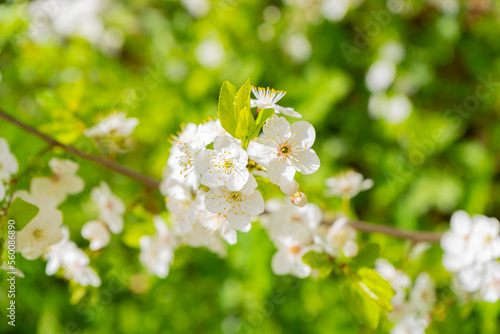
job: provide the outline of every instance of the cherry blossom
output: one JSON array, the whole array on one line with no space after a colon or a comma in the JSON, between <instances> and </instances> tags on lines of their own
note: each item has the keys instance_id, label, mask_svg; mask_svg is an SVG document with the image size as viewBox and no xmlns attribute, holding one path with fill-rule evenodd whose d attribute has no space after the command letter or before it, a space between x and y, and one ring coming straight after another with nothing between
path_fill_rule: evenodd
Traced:
<instances>
[{"instance_id":1,"label":"cherry blossom","mask_svg":"<svg viewBox=\"0 0 500 334\"><path fill-rule=\"evenodd\" d=\"M202 140L205 146L210 144L214 141L217 136L229 135L225 129L222 126L219 119L213 120L208 120L208 121L198 125L198 134Z\"/></svg>"},{"instance_id":2,"label":"cherry blossom","mask_svg":"<svg viewBox=\"0 0 500 334\"><path fill-rule=\"evenodd\" d=\"M320 163L319 159L314 150L311 148L315 140L315 131L311 124L303 121L296 122L291 125L286 119L273 115L263 127L264 137L260 137L253 140L248 147L248 154L250 158L262 166L267 167L267 175L272 183L277 184L286 194L290 196L296 193L298 189L294 186L295 180L294 181L295 172L298 171L305 175L310 174L318 170Z\"/></svg>"},{"instance_id":3,"label":"cherry blossom","mask_svg":"<svg viewBox=\"0 0 500 334\"><path fill-rule=\"evenodd\" d=\"M77 283L83 286L91 285L92 286L99 286L101 282L99 277L93 269L89 265L90 261L87 255L82 250L77 247L75 243L69 240L69 228L66 226L61 226L60 233L64 236L58 243L51 246L46 253L45 256L47 260L46 273L48 275L53 275L61 268L64 277Z\"/></svg>"},{"instance_id":4,"label":"cherry blossom","mask_svg":"<svg viewBox=\"0 0 500 334\"><path fill-rule=\"evenodd\" d=\"M196 223L188 234L184 234L180 235L181 243L187 245L191 247L202 247L206 248L212 252L217 254L221 257L225 257L227 254L227 249L220 236L210 232L204 227L197 223Z\"/></svg>"},{"instance_id":5,"label":"cherry blossom","mask_svg":"<svg viewBox=\"0 0 500 334\"><path fill-rule=\"evenodd\" d=\"M491 261L486 264L484 275L484 281L480 289L480 293L483 299L484 300L491 303L496 303L500 298L500 263L497 261Z\"/></svg>"},{"instance_id":6,"label":"cherry blossom","mask_svg":"<svg viewBox=\"0 0 500 334\"><path fill-rule=\"evenodd\" d=\"M250 175L245 185L239 190L233 191L225 187L212 188L206 195L204 200L206 208L209 212L223 216L232 227L237 230L243 230L250 222L252 215L260 215L264 210L264 201L261 194L256 189L257 183L253 175Z\"/></svg>"},{"instance_id":7,"label":"cherry blossom","mask_svg":"<svg viewBox=\"0 0 500 334\"><path fill-rule=\"evenodd\" d=\"M13 174L17 173L18 169L19 169L19 165L14 155L11 153L9 145L4 138L0 138L0 180L8 180Z\"/></svg>"},{"instance_id":8,"label":"cherry blossom","mask_svg":"<svg viewBox=\"0 0 500 334\"><path fill-rule=\"evenodd\" d=\"M139 258L142 264L152 273L161 278L164 278L168 275L170 266L173 260L175 242L170 233L166 223L160 216L154 216L154 223L156 230L156 234L151 236L144 236L139 240L141 251Z\"/></svg>"},{"instance_id":9,"label":"cherry blossom","mask_svg":"<svg viewBox=\"0 0 500 334\"><path fill-rule=\"evenodd\" d=\"M251 99L251 107L254 108L265 109L269 108L273 109L277 113L297 118L301 118L302 116L292 108L287 108L277 105L277 102L283 98L287 93L284 91L276 90L268 88L252 87L252 92L256 99Z\"/></svg>"},{"instance_id":10,"label":"cherry blossom","mask_svg":"<svg viewBox=\"0 0 500 334\"><path fill-rule=\"evenodd\" d=\"M326 236L326 240L324 248L326 252L332 255L337 257L342 254L347 257L353 257L357 255L358 251L358 246L356 242L357 234L356 230L350 226L346 217L341 217L336 220L328 230Z\"/></svg>"},{"instance_id":11,"label":"cherry blossom","mask_svg":"<svg viewBox=\"0 0 500 334\"><path fill-rule=\"evenodd\" d=\"M48 196L30 194L26 191L22 190L14 193L14 198L18 197L29 203L33 204L39 208L38 214L21 230L16 233L16 251L21 253L26 259L31 260L38 258L52 245L60 241L63 237L60 228L62 224L62 213L55 208L56 202L52 197Z\"/></svg>"},{"instance_id":12,"label":"cherry blossom","mask_svg":"<svg viewBox=\"0 0 500 334\"><path fill-rule=\"evenodd\" d=\"M81 233L82 237L91 242L89 246L91 250L96 251L108 245L111 239L111 235L109 230L106 224L98 220L93 220L95 221L90 221L85 224L82 228Z\"/></svg>"},{"instance_id":13,"label":"cherry blossom","mask_svg":"<svg viewBox=\"0 0 500 334\"><path fill-rule=\"evenodd\" d=\"M311 273L311 268L302 261L302 257L311 250L311 247L304 247L301 242L289 236L285 236L278 238L277 243L278 250L274 255L272 259L272 269L275 274L282 275L290 274L301 278L309 276Z\"/></svg>"},{"instance_id":14,"label":"cherry blossom","mask_svg":"<svg viewBox=\"0 0 500 334\"><path fill-rule=\"evenodd\" d=\"M115 112L101 119L98 124L97 124L91 128L84 130L84 135L88 137L95 138L122 138L130 136L140 121L136 118L127 118L125 112Z\"/></svg>"},{"instance_id":15,"label":"cherry blossom","mask_svg":"<svg viewBox=\"0 0 500 334\"><path fill-rule=\"evenodd\" d=\"M391 300L391 304L396 307L403 304L406 298L406 290L410 287L412 282L410 278L407 274L402 271L395 268L389 261L385 259L380 258L375 261L375 269L379 275L387 281L388 281L392 288L394 289L395 293Z\"/></svg>"},{"instance_id":16,"label":"cherry blossom","mask_svg":"<svg viewBox=\"0 0 500 334\"><path fill-rule=\"evenodd\" d=\"M185 234L190 232L193 230L193 226L197 221L198 216L200 209L204 208L204 205L197 195L202 190L194 191L182 184L181 183L173 182L169 187L165 189L166 199L166 205L172 219L175 227L180 234Z\"/></svg>"},{"instance_id":17,"label":"cherry blossom","mask_svg":"<svg viewBox=\"0 0 500 334\"><path fill-rule=\"evenodd\" d=\"M325 192L327 196L339 196L345 198L351 198L355 196L360 192L369 189L373 186L373 181L370 179L363 179L363 175L352 170L348 170L347 172L339 174L338 176L329 178L325 181L328 188Z\"/></svg>"},{"instance_id":18,"label":"cherry blossom","mask_svg":"<svg viewBox=\"0 0 500 334\"><path fill-rule=\"evenodd\" d=\"M236 191L241 189L247 182L249 175L247 167L248 161L248 157L247 152L241 148L240 143L235 139L229 136L217 136L214 141L214 150L204 150L198 155L196 160L197 164L196 168L201 174L201 183L206 186L211 187L217 187L224 186L231 191Z\"/></svg>"},{"instance_id":19,"label":"cherry blossom","mask_svg":"<svg viewBox=\"0 0 500 334\"><path fill-rule=\"evenodd\" d=\"M80 193L84 188L84 182L79 176L75 175L79 168L79 165L69 160L65 160L56 158L52 158L49 162L49 165L53 173L53 177L36 177L32 179L30 189L31 193L35 194L52 196L59 204L63 202L68 194L74 195Z\"/></svg>"},{"instance_id":20,"label":"cherry blossom","mask_svg":"<svg viewBox=\"0 0 500 334\"><path fill-rule=\"evenodd\" d=\"M91 198L97 205L99 209L99 219L107 224L112 233L120 233L123 228L123 215L125 211L125 206L122 200L121 200L111 192L109 185L105 182L101 180L99 187L94 188L91 193Z\"/></svg>"}]
</instances>

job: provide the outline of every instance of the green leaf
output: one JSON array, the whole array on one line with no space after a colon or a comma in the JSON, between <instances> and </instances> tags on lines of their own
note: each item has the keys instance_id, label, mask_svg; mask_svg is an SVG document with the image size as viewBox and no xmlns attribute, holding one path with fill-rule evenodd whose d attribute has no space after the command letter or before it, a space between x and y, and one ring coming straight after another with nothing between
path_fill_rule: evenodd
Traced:
<instances>
[{"instance_id":1,"label":"green leaf","mask_svg":"<svg viewBox=\"0 0 500 334\"><path fill-rule=\"evenodd\" d=\"M236 87L229 82L225 81L222 86L219 97L218 108L218 117L220 120L222 126L227 132L233 136L235 136L236 129L238 124L238 119L237 115L235 111L235 105Z\"/></svg>"},{"instance_id":2,"label":"green leaf","mask_svg":"<svg viewBox=\"0 0 500 334\"><path fill-rule=\"evenodd\" d=\"M379 325L381 316L381 312L380 308L374 299L369 296L357 280L347 280L344 285L343 292L349 309L356 317L360 323L367 326L372 329L376 329Z\"/></svg>"},{"instance_id":3,"label":"green leaf","mask_svg":"<svg viewBox=\"0 0 500 334\"><path fill-rule=\"evenodd\" d=\"M324 278L328 276L331 272L334 267L334 263L330 259L328 255L324 253L319 253L314 251L310 251L302 257L302 261L313 269L317 269L319 273L318 278Z\"/></svg>"},{"instance_id":4,"label":"green leaf","mask_svg":"<svg viewBox=\"0 0 500 334\"><path fill-rule=\"evenodd\" d=\"M385 313L392 311L392 307L390 301L394 293L389 283L382 278L375 270L368 268L362 268L357 271L357 278L353 278L346 281L344 287L344 294L349 308L362 324L366 325L372 329L376 329L379 325L381 318L385 318Z\"/></svg>"},{"instance_id":5,"label":"green leaf","mask_svg":"<svg viewBox=\"0 0 500 334\"><path fill-rule=\"evenodd\" d=\"M15 198L11 204L8 209L8 220L14 220L16 229L18 231L22 230L29 222L35 218L39 211L38 207L32 204L27 202L20 198Z\"/></svg>"},{"instance_id":6,"label":"green leaf","mask_svg":"<svg viewBox=\"0 0 500 334\"><path fill-rule=\"evenodd\" d=\"M355 271L362 267L373 267L375 260L379 257L380 251L380 245L373 243L369 243L359 251L358 255L352 261L349 266Z\"/></svg>"},{"instance_id":7,"label":"green leaf","mask_svg":"<svg viewBox=\"0 0 500 334\"><path fill-rule=\"evenodd\" d=\"M240 139L244 142L244 147L246 147L247 139L250 133L254 133L252 132L255 131L256 125L252 115L249 108L245 107L240 111L239 115L238 123L235 134L235 138Z\"/></svg>"},{"instance_id":8,"label":"green leaf","mask_svg":"<svg viewBox=\"0 0 500 334\"><path fill-rule=\"evenodd\" d=\"M372 297L376 300L377 304L385 311L392 311L392 306L390 301L394 294L394 291L389 283L378 274L375 270L368 268L362 268L357 271L357 275L362 283L373 293Z\"/></svg>"},{"instance_id":9,"label":"green leaf","mask_svg":"<svg viewBox=\"0 0 500 334\"><path fill-rule=\"evenodd\" d=\"M238 113L242 111L246 106L250 112L250 98L251 88L250 79L247 79L247 80L243 86L239 89L235 97L235 109ZM241 119L241 114L240 117Z\"/></svg>"},{"instance_id":10,"label":"green leaf","mask_svg":"<svg viewBox=\"0 0 500 334\"><path fill-rule=\"evenodd\" d=\"M256 121L256 127L252 134L249 137L249 141L253 140L255 138L259 135L261 129L267 120L274 115L275 111L272 109L262 109L264 110L260 110Z\"/></svg>"}]
</instances>

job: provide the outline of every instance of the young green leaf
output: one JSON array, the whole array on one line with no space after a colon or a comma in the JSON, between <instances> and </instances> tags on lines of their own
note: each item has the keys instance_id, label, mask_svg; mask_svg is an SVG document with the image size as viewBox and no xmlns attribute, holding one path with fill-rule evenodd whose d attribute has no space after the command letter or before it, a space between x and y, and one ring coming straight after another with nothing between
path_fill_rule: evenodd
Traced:
<instances>
[{"instance_id":1,"label":"young green leaf","mask_svg":"<svg viewBox=\"0 0 500 334\"><path fill-rule=\"evenodd\" d=\"M253 140L255 138L259 136L260 131L267 120L275 114L273 113L275 113L273 109L262 109L264 110L260 110L258 116L256 120L256 126L255 130L251 133L249 137L249 141Z\"/></svg>"},{"instance_id":2,"label":"young green leaf","mask_svg":"<svg viewBox=\"0 0 500 334\"><path fill-rule=\"evenodd\" d=\"M365 325L372 329L376 329L379 325L381 316L381 311L375 300L364 290L359 281L350 279L345 282L343 290L344 296L348 307L361 324Z\"/></svg>"},{"instance_id":3,"label":"young green leaf","mask_svg":"<svg viewBox=\"0 0 500 334\"><path fill-rule=\"evenodd\" d=\"M8 220L14 220L16 229L18 231L22 230L39 212L39 208L32 204L27 202L20 198L16 198L11 204L8 209Z\"/></svg>"},{"instance_id":4,"label":"young green leaf","mask_svg":"<svg viewBox=\"0 0 500 334\"><path fill-rule=\"evenodd\" d=\"M330 259L328 255L324 253L320 253L313 251L307 253L302 257L302 261L313 269L317 269L319 273L318 278L325 278L330 274L334 267L334 263Z\"/></svg>"},{"instance_id":5,"label":"young green leaf","mask_svg":"<svg viewBox=\"0 0 500 334\"><path fill-rule=\"evenodd\" d=\"M366 267L373 267L375 260L379 257L380 249L380 245L373 243L369 243L364 247L360 250L358 254L349 265L355 272L358 268Z\"/></svg>"},{"instance_id":6,"label":"young green leaf","mask_svg":"<svg viewBox=\"0 0 500 334\"><path fill-rule=\"evenodd\" d=\"M220 120L222 126L227 132L233 136L235 136L236 129L238 124L238 119L237 115L235 111L235 105L236 87L229 82L225 81L222 86L219 97L218 108L218 117Z\"/></svg>"},{"instance_id":7,"label":"young green leaf","mask_svg":"<svg viewBox=\"0 0 500 334\"><path fill-rule=\"evenodd\" d=\"M378 274L375 270L368 268L362 268L357 271L357 275L362 283L373 293L373 297L382 310L387 311L392 311L392 306L390 301L394 294L394 291L389 283Z\"/></svg>"},{"instance_id":8,"label":"young green leaf","mask_svg":"<svg viewBox=\"0 0 500 334\"><path fill-rule=\"evenodd\" d=\"M251 88L250 79L248 79L245 83L238 91L235 98L235 109L237 113L241 112L245 107L250 111L251 106L250 105L250 98Z\"/></svg>"}]
</instances>

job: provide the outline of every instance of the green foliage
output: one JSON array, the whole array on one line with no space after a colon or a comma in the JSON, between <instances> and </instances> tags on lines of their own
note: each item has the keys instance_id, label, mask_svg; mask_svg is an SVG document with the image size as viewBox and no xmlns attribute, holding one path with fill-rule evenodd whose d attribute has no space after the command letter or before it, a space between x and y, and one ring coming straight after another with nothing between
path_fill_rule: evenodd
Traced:
<instances>
[{"instance_id":1,"label":"green foliage","mask_svg":"<svg viewBox=\"0 0 500 334\"><path fill-rule=\"evenodd\" d=\"M362 324L367 326L372 329L378 328L381 320L385 318L385 312L391 311L392 307L390 301L394 293L389 283L382 278L373 269L365 268L360 268L357 272L355 277L350 277L345 280L343 292L348 306Z\"/></svg>"},{"instance_id":2,"label":"green foliage","mask_svg":"<svg viewBox=\"0 0 500 334\"><path fill-rule=\"evenodd\" d=\"M318 278L326 278L331 273L335 266L333 262L333 258L331 258L328 254L315 252L316 251L310 251L303 256L302 261L313 269L318 271Z\"/></svg>"},{"instance_id":3,"label":"green foliage","mask_svg":"<svg viewBox=\"0 0 500 334\"><path fill-rule=\"evenodd\" d=\"M375 261L380 255L380 245L373 243L369 243L364 246L360 250L357 255L349 265L352 270L356 270L362 267L373 267Z\"/></svg>"}]
</instances>

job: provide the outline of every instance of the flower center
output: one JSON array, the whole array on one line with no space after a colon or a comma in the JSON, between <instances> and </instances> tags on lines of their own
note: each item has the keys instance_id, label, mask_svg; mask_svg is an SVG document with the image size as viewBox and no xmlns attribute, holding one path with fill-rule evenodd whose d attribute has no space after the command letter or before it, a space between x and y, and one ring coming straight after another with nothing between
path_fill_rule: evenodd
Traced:
<instances>
[{"instance_id":1,"label":"flower center","mask_svg":"<svg viewBox=\"0 0 500 334\"><path fill-rule=\"evenodd\" d=\"M38 239L42 237L42 230L38 228L34 230L33 233L34 238Z\"/></svg>"},{"instance_id":2,"label":"flower center","mask_svg":"<svg viewBox=\"0 0 500 334\"><path fill-rule=\"evenodd\" d=\"M225 160L225 161L224 165L225 169L230 169L234 167L234 163L233 162L229 160Z\"/></svg>"},{"instance_id":3,"label":"flower center","mask_svg":"<svg viewBox=\"0 0 500 334\"><path fill-rule=\"evenodd\" d=\"M241 201L242 193L240 192L234 192L228 197L234 201L234 202L239 201L237 202Z\"/></svg>"},{"instance_id":4,"label":"flower center","mask_svg":"<svg viewBox=\"0 0 500 334\"><path fill-rule=\"evenodd\" d=\"M296 246L292 246L290 249L291 253L292 253L296 255L298 255L299 254L301 250L301 246L299 245L294 245Z\"/></svg>"},{"instance_id":5,"label":"flower center","mask_svg":"<svg viewBox=\"0 0 500 334\"><path fill-rule=\"evenodd\" d=\"M284 143L279 146L279 155L282 157L286 157L290 155L291 155L292 151L291 145L288 143Z\"/></svg>"}]
</instances>

